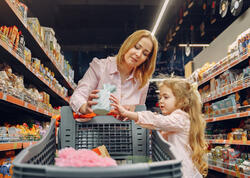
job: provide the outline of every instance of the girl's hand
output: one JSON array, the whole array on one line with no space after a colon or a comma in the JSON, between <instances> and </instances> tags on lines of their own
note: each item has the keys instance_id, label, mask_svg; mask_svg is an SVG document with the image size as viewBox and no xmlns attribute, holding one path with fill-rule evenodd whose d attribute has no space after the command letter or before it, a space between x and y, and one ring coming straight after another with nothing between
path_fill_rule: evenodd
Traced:
<instances>
[{"instance_id":1,"label":"girl's hand","mask_svg":"<svg viewBox=\"0 0 250 178\"><path fill-rule=\"evenodd\" d=\"M97 102L92 100L95 99L99 97L97 94L99 91L100 90L93 90L90 94L89 96L86 104L83 104L79 110L82 114L88 114L93 112L93 109L92 111L91 106L97 104Z\"/></svg>"},{"instance_id":2,"label":"girl's hand","mask_svg":"<svg viewBox=\"0 0 250 178\"><path fill-rule=\"evenodd\" d=\"M126 119L126 114L127 110L121 105L120 104L119 100L113 95L111 94L110 96L110 100L114 102L112 103L111 104L112 107L113 105L115 114L117 114L117 119L125 121L123 120Z\"/></svg>"}]
</instances>

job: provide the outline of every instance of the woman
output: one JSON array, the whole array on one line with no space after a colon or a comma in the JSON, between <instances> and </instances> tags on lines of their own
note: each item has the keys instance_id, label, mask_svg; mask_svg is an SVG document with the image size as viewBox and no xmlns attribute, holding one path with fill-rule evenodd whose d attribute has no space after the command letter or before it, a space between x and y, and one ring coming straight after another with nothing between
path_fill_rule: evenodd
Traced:
<instances>
[{"instance_id":1,"label":"woman","mask_svg":"<svg viewBox=\"0 0 250 178\"><path fill-rule=\"evenodd\" d=\"M83 114L87 114L93 112L91 108L92 105L97 104L96 102L92 101L94 98L98 98L98 89L101 89L104 84L108 83L116 86L116 91L114 94L120 101L122 105L126 105L133 106L139 104L145 104L149 84L149 80L154 72L156 62L156 58L158 49L158 43L155 37L151 33L150 31L144 30L137 30L127 38L122 45L117 55L112 57L108 57L105 59L100 59L94 58L90 64L89 68L83 77L79 82L78 85L70 99L70 105L75 112L79 112ZM131 109L134 107L126 107Z\"/></svg>"}]
</instances>

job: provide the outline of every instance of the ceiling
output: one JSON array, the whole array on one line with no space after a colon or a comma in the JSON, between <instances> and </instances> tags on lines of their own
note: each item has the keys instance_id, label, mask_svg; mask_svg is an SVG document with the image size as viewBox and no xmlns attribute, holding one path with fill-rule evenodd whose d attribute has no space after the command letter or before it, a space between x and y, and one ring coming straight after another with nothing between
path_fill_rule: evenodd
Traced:
<instances>
[{"instance_id":1,"label":"ceiling","mask_svg":"<svg viewBox=\"0 0 250 178\"><path fill-rule=\"evenodd\" d=\"M51 27L55 30L57 39L63 50L79 51L100 51L109 48L114 49L118 49L127 36L138 29L145 29L152 30L155 21L162 5L164 0L52 0L22 0L29 8L28 16L33 16L38 17L41 25ZM169 47L177 45L179 43L184 43L191 40L194 43L209 43L229 25L238 17L232 16L229 11L224 19L220 17L218 7L220 0L217 0L217 7L215 16L217 21L211 25L210 21L212 9L212 0L170 0L169 5L163 18L156 35L160 43L161 49L166 49L166 37L170 29L175 32L175 23L179 20L180 8L194 1L194 5L188 10L189 14L183 18L183 22L173 39L169 44ZM202 21L206 21L206 32L204 36L200 36L200 25ZM249 0L245 1L242 13L249 7ZM202 5L203 3L207 4L207 10L203 12ZM191 25L194 27L192 33L190 30Z\"/></svg>"},{"instance_id":2,"label":"ceiling","mask_svg":"<svg viewBox=\"0 0 250 178\"><path fill-rule=\"evenodd\" d=\"M163 0L52 0L25 0L24 2L29 8L28 16L34 16L38 17L41 25L46 26L53 27L56 33L56 36L59 42L63 47L63 49L82 50L99 50L107 48L118 48L128 35L138 29L146 29L151 30L163 3ZM175 10L178 9L179 3L183 0L175 0L169 2L169 14L175 14L176 14ZM163 20L168 21L172 18L168 14L168 18L163 18ZM159 32L157 34L164 34Z\"/></svg>"}]
</instances>

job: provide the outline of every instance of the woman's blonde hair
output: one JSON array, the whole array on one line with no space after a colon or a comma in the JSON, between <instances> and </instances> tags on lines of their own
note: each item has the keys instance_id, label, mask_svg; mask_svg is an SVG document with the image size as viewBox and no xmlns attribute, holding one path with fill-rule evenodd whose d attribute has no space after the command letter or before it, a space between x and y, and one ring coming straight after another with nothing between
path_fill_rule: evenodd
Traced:
<instances>
[{"instance_id":1,"label":"woman's blonde hair","mask_svg":"<svg viewBox=\"0 0 250 178\"><path fill-rule=\"evenodd\" d=\"M152 41L153 45L153 48L149 55L148 59L143 63L135 69L134 76L140 83L139 89L146 85L148 81L151 77L155 69L156 60L158 49L158 42L154 35L152 35L150 31L146 30L137 30L126 39L123 43L117 55L117 65L121 67L124 61L124 56L128 51L130 49L135 46L140 39L144 37L148 38Z\"/></svg>"},{"instance_id":2,"label":"woman's blonde hair","mask_svg":"<svg viewBox=\"0 0 250 178\"><path fill-rule=\"evenodd\" d=\"M202 116L202 105L197 88L196 88L190 83L186 80L181 78L174 77L176 78L168 78L162 82L158 84L159 89L160 88L164 86L168 87L172 90L173 94L176 98L176 108L180 109L188 113L190 117L189 143L193 152L192 155L192 160L194 164L199 171L203 176L206 176L208 171L208 167L205 157L206 159L207 144L205 140L204 132L205 132L206 123Z\"/></svg>"}]
</instances>

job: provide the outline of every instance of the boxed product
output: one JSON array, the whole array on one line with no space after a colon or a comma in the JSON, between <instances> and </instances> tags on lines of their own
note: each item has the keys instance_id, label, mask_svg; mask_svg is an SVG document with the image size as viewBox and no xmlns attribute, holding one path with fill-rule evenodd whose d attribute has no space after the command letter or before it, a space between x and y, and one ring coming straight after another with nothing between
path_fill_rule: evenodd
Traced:
<instances>
[{"instance_id":1,"label":"boxed product","mask_svg":"<svg viewBox=\"0 0 250 178\"><path fill-rule=\"evenodd\" d=\"M51 51L52 54L53 51L53 42L55 34L54 30L52 29L54 28L44 27L43 26L40 28L43 28L44 34L44 43L46 48Z\"/></svg>"},{"instance_id":2,"label":"boxed product","mask_svg":"<svg viewBox=\"0 0 250 178\"><path fill-rule=\"evenodd\" d=\"M40 40L41 29L40 24L38 18L34 17L28 17L27 20L27 22L32 31L34 32L38 39L39 38Z\"/></svg>"}]
</instances>

